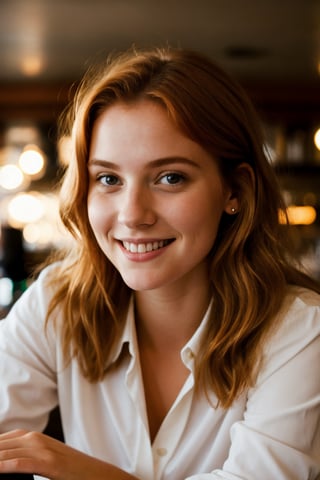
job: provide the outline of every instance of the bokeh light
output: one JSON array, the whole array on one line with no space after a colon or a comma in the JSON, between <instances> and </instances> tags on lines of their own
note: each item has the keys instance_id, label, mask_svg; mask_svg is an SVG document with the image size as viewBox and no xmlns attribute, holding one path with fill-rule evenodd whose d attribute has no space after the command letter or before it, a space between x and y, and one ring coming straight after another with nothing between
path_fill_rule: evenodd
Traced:
<instances>
[{"instance_id":1,"label":"bokeh light","mask_svg":"<svg viewBox=\"0 0 320 480\"><path fill-rule=\"evenodd\" d=\"M27 145L24 149L19 158L19 164L22 171L27 174L31 176L37 175L43 171L45 163L44 155L38 147L34 145Z\"/></svg>"},{"instance_id":2,"label":"bokeh light","mask_svg":"<svg viewBox=\"0 0 320 480\"><path fill-rule=\"evenodd\" d=\"M317 149L320 150L320 128L315 132L314 137L314 142Z\"/></svg>"},{"instance_id":3,"label":"bokeh light","mask_svg":"<svg viewBox=\"0 0 320 480\"><path fill-rule=\"evenodd\" d=\"M20 228L26 224L38 221L42 218L45 212L45 208L43 199L41 195L36 192L32 192L28 193L21 193L17 195L11 199L8 205L8 221L11 226Z\"/></svg>"},{"instance_id":4,"label":"bokeh light","mask_svg":"<svg viewBox=\"0 0 320 480\"><path fill-rule=\"evenodd\" d=\"M22 186L24 182L24 177L23 173L18 166L12 164L8 164L0 167L0 185L3 189L8 190L15 190Z\"/></svg>"},{"instance_id":5,"label":"bokeh light","mask_svg":"<svg viewBox=\"0 0 320 480\"><path fill-rule=\"evenodd\" d=\"M290 225L310 225L314 223L317 217L316 209L312 206L298 206L292 205L287 207L286 211L288 219ZM281 211L279 215L279 220L281 224L285 224L286 220L285 215Z\"/></svg>"}]
</instances>

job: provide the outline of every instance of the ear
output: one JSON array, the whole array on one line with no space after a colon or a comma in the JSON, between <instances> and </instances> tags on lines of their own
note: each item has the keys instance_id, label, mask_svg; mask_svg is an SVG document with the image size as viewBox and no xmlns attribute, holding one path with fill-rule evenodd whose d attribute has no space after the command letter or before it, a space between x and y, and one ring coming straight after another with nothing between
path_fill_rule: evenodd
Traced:
<instances>
[{"instance_id":1,"label":"ear","mask_svg":"<svg viewBox=\"0 0 320 480\"><path fill-rule=\"evenodd\" d=\"M242 197L248 188L254 191L255 185L255 175L252 167L247 163L243 162L236 168L232 178L228 197L227 198L225 207L224 211L230 215L234 215L240 211L242 201Z\"/></svg>"}]
</instances>

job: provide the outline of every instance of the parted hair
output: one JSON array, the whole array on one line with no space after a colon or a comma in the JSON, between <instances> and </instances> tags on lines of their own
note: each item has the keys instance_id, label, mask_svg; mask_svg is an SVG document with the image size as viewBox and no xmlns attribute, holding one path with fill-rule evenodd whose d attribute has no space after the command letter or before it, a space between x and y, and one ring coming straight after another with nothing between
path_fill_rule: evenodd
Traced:
<instances>
[{"instance_id":1,"label":"parted hair","mask_svg":"<svg viewBox=\"0 0 320 480\"><path fill-rule=\"evenodd\" d=\"M47 322L57 308L63 313L62 340L66 360L76 357L85 376L92 382L100 381L111 366L111 354L122 332L131 293L118 272L100 249L89 223L87 208L88 178L87 163L93 126L97 118L116 102L133 102L143 99L159 103L182 132L205 149L218 164L222 177L238 196L239 208L236 216L223 213L216 240L208 257L214 301L211 316L196 367L196 385L207 393L214 391L220 405L227 408L243 390L253 384L264 341L274 325L289 285L300 285L319 291L317 283L299 270L291 259L286 226L279 223L279 212L285 210L279 186L272 167L266 156L263 136L255 109L240 85L208 58L196 52L168 47L143 50L134 49L108 58L106 62L85 75L63 120L61 132L71 136L73 149L61 188L61 219L74 238L71 248L58 265L51 280L55 292L50 305ZM248 169L237 168L242 164L249 164L254 175L248 175Z\"/></svg>"}]
</instances>

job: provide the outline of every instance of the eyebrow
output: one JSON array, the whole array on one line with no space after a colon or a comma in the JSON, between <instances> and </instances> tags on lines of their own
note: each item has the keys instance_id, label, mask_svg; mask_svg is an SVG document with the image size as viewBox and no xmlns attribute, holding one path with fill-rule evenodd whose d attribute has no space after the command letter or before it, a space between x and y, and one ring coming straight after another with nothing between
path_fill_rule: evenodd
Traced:
<instances>
[{"instance_id":1,"label":"eyebrow","mask_svg":"<svg viewBox=\"0 0 320 480\"><path fill-rule=\"evenodd\" d=\"M148 164L151 168L154 168L166 166L176 163L188 165L198 168L201 168L197 163L190 159L183 157L164 157L166 158L161 158L150 161ZM115 170L119 170L122 168L117 164L106 160L91 158L88 163L88 166L98 166Z\"/></svg>"}]
</instances>

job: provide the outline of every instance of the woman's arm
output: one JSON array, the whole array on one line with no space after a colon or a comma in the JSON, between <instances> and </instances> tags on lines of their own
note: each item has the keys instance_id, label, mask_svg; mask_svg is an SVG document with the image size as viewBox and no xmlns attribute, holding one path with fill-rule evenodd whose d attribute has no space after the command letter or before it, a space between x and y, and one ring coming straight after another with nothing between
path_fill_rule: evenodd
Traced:
<instances>
[{"instance_id":1,"label":"woman's arm","mask_svg":"<svg viewBox=\"0 0 320 480\"><path fill-rule=\"evenodd\" d=\"M58 367L56 359L56 332L51 323L45 332L44 325L47 308L47 303L51 294L45 283L46 279L46 272L42 272L38 280L34 282L14 305L6 318L0 321L0 433L18 428L41 431L45 428L50 411L58 404L57 385L57 371Z\"/></svg>"},{"instance_id":2,"label":"woman's arm","mask_svg":"<svg viewBox=\"0 0 320 480\"><path fill-rule=\"evenodd\" d=\"M70 447L59 441L38 432L30 432L23 430L16 430L0 435L0 474L5 473L30 473L40 475L53 480L137 480L137 478L112 465L80 452Z\"/></svg>"}]
</instances>

